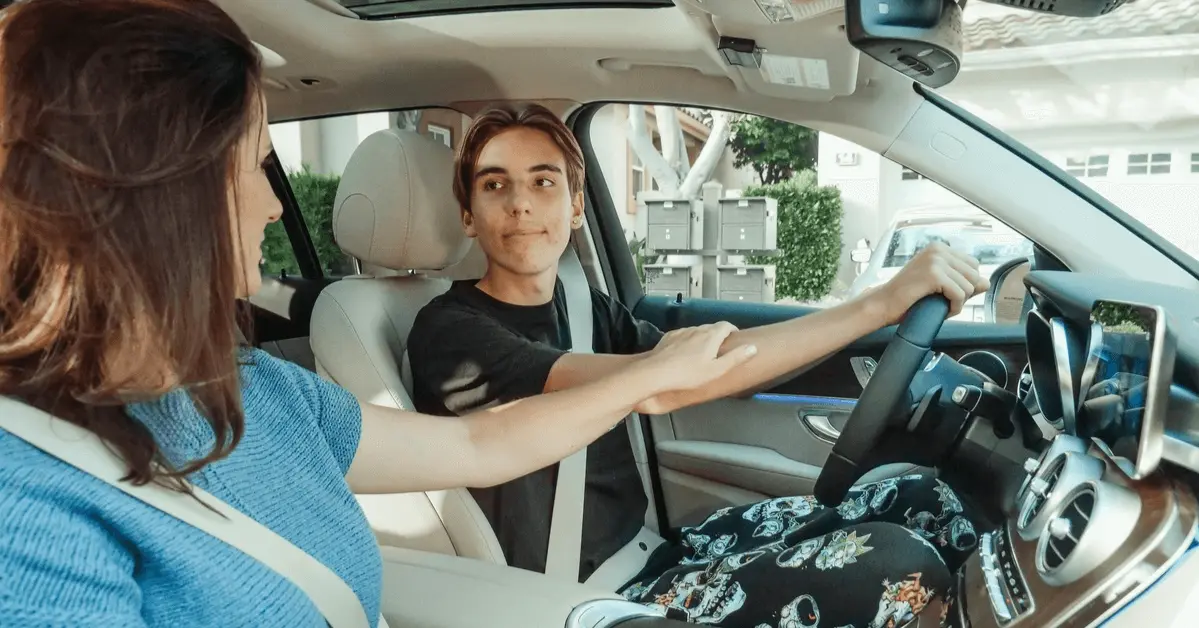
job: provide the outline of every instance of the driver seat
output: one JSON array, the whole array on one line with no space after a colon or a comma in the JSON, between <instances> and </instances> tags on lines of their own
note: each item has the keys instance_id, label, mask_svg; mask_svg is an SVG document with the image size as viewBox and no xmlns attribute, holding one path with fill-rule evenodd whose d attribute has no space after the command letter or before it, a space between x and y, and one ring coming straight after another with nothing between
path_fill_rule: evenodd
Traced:
<instances>
[{"instance_id":1,"label":"driver seat","mask_svg":"<svg viewBox=\"0 0 1199 628\"><path fill-rule=\"evenodd\" d=\"M452 195L452 151L441 143L409 131L385 129L368 136L352 154L336 193L333 216L334 236L342 250L362 261L365 273L332 283L319 294L312 313L310 340L318 374L344 387L365 402L412 411L416 408L403 382L402 356L416 315L429 301L449 288L451 279L434 275L462 261L471 245L460 226L458 205ZM491 526L467 489L462 488L418 493L356 496L380 544L478 559L502 565L507 563Z\"/></svg>"}]
</instances>

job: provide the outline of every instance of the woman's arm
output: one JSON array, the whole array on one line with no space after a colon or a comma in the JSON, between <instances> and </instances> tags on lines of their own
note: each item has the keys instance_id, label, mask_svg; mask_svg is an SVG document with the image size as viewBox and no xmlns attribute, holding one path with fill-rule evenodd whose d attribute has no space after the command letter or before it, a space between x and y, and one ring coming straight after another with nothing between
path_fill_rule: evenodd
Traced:
<instances>
[{"instance_id":1,"label":"woman's arm","mask_svg":"<svg viewBox=\"0 0 1199 628\"><path fill-rule=\"evenodd\" d=\"M752 357L757 351L753 346L719 355L721 344L735 328L725 323L694 328L663 341L652 353L623 370L561 392L539 395L458 417L441 417L364 404L361 439L346 478L355 494L425 491L457 487L484 487L502 483L555 463L589 444L627 416L635 405L657 394L706 385Z\"/></svg>"}]
</instances>

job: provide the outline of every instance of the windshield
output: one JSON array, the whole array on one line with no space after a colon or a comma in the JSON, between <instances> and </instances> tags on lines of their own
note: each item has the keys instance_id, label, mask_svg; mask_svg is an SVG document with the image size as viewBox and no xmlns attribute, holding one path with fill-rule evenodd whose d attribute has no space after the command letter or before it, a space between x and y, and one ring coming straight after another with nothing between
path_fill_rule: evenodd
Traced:
<instances>
[{"instance_id":1,"label":"windshield","mask_svg":"<svg viewBox=\"0 0 1199 628\"><path fill-rule=\"evenodd\" d=\"M983 265L997 265L1018 257L1032 256L1033 250L1031 242L1009 229L988 225L939 223L934 224L903 226L896 229L892 235L882 263L882 268L901 267L923 248L934 241L939 241L974 256Z\"/></svg>"},{"instance_id":2,"label":"windshield","mask_svg":"<svg viewBox=\"0 0 1199 628\"><path fill-rule=\"evenodd\" d=\"M1199 259L1199 0L1138 0L1097 18L1073 18L1025 11L983 2L968 2L964 14L965 59L957 79L936 91L1056 164L1191 256Z\"/></svg>"}]
</instances>

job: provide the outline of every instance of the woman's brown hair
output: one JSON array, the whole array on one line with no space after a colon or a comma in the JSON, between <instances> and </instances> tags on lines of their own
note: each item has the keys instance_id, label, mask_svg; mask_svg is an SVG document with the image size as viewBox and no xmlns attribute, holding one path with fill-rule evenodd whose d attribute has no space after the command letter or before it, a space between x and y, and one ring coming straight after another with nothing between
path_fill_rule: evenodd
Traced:
<instances>
[{"instance_id":1,"label":"woman's brown hair","mask_svg":"<svg viewBox=\"0 0 1199 628\"><path fill-rule=\"evenodd\" d=\"M585 163L581 148L570 129L548 108L537 104L530 104L518 109L511 106L500 106L487 110L475 118L465 134L455 158L455 168L453 191L462 211L470 213L475 168L483 150L490 141L505 130L521 127L535 129L547 134L563 154L569 190L572 197L581 191L584 183Z\"/></svg>"},{"instance_id":2,"label":"woman's brown hair","mask_svg":"<svg viewBox=\"0 0 1199 628\"><path fill-rule=\"evenodd\" d=\"M238 141L259 121L260 58L254 45L227 14L207 0L34 0L11 5L0 16L0 394L16 397L88 429L107 441L130 467L129 478L138 484L154 481L190 493L180 478L229 453L245 431L238 377L236 300L240 274L228 192L236 174ZM217 446L206 456L175 469L163 457L149 430L125 414L124 404L152 400L182 386L214 430Z\"/></svg>"}]
</instances>

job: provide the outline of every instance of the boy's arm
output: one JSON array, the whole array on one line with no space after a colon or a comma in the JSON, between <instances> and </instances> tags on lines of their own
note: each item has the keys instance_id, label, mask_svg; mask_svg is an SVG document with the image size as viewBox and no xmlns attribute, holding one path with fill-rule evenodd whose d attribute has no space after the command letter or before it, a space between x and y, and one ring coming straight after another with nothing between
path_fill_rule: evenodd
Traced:
<instances>
[{"instance_id":1,"label":"boy's arm","mask_svg":"<svg viewBox=\"0 0 1199 628\"><path fill-rule=\"evenodd\" d=\"M959 312L968 298L988 285L979 276L977 261L944 245L933 243L920 252L888 283L853 300L800 318L734 332L724 342L721 351L728 352L744 345L755 345L759 352L754 360L735 369L719 380L699 389L656 396L639 405L637 411L649 414L660 414L681 408L758 389L766 384L778 381L832 355L860 337L899 321L914 302L930 294L944 294L951 302L950 316ZM546 382L545 392L576 386L633 364L643 354L614 356L565 354L554 363Z\"/></svg>"}]
</instances>

